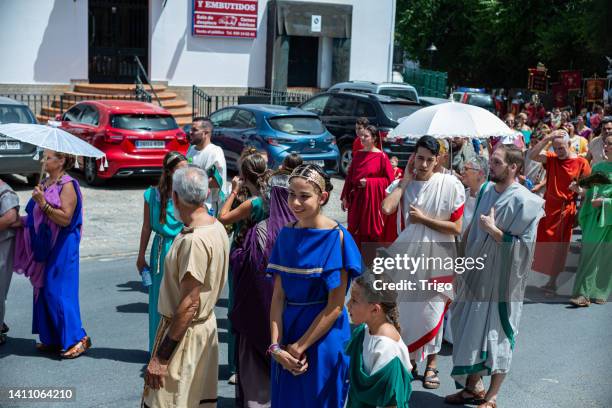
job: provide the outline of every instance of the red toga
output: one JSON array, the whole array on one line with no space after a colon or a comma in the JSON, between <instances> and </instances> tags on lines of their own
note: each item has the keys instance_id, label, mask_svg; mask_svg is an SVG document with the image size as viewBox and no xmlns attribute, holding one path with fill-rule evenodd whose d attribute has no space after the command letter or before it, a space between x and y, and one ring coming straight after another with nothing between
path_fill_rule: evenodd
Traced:
<instances>
[{"instance_id":1,"label":"red toga","mask_svg":"<svg viewBox=\"0 0 612 408\"><path fill-rule=\"evenodd\" d=\"M589 175L591 171L588 161L582 157L570 158L561 161L555 153L547 152L545 166L547 177L545 200L545 217L540 220L538 228L537 241L533 265L533 270L552 276L556 276L564 270L572 232L577 211L576 204L576 194L568 189L571 182Z\"/></svg>"},{"instance_id":2,"label":"red toga","mask_svg":"<svg viewBox=\"0 0 612 408\"><path fill-rule=\"evenodd\" d=\"M374 152L358 151L353 157L341 196L348 201L348 229L359 247L362 243L373 242L380 242L384 224L382 210L382 202L385 197L385 190L393 180L393 170L386 154L382 152ZM361 186L360 179L367 179L365 187Z\"/></svg>"}]
</instances>

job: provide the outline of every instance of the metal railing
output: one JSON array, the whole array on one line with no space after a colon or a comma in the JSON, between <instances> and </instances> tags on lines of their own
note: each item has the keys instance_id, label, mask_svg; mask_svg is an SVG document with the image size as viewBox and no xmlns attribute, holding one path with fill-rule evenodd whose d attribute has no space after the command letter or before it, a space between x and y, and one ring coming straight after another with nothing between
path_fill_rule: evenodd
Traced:
<instances>
[{"instance_id":1,"label":"metal railing","mask_svg":"<svg viewBox=\"0 0 612 408\"><path fill-rule=\"evenodd\" d=\"M274 90L263 88L253 88L249 87L247 90L247 96L255 96L268 97L270 104L289 106L295 106L300 104L314 95L309 92L294 92Z\"/></svg>"},{"instance_id":2,"label":"metal railing","mask_svg":"<svg viewBox=\"0 0 612 408\"><path fill-rule=\"evenodd\" d=\"M147 93L130 95L81 95L33 94L11 93L5 93L0 96L7 97L25 104L30 108L35 115L38 121L43 121L45 118L54 119L56 115L63 115L64 112L77 103L87 100L136 100L146 102L151 102L150 96Z\"/></svg>"},{"instance_id":3,"label":"metal railing","mask_svg":"<svg viewBox=\"0 0 612 408\"><path fill-rule=\"evenodd\" d=\"M143 83L140 78L140 74L142 74L150 88L151 92L155 98L159 106L162 107L162 103L150 81L146 72L138 56L134 55L134 59L137 64L139 71L136 75L136 80L135 78L136 86L136 94L147 94L147 92L144 88Z\"/></svg>"},{"instance_id":4,"label":"metal railing","mask_svg":"<svg viewBox=\"0 0 612 408\"><path fill-rule=\"evenodd\" d=\"M194 85L192 87L192 112L193 118L200 116L209 116L211 112L211 98L204 90Z\"/></svg>"}]
</instances>

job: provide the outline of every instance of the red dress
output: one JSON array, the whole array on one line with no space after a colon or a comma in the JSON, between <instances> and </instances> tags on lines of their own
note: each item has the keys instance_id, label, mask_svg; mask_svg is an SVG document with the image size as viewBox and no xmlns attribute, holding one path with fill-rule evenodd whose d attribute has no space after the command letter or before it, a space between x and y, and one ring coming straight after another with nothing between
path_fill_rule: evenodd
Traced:
<instances>
[{"instance_id":1,"label":"red dress","mask_svg":"<svg viewBox=\"0 0 612 408\"><path fill-rule=\"evenodd\" d=\"M538 226L537 241L532 269L550 276L556 276L565 269L565 263L577 211L576 204L576 194L568 189L571 182L591 174L591 169L586 159L579 157L560 160L555 153L548 152L545 167L547 174L547 180L545 197L545 217L541 219Z\"/></svg>"},{"instance_id":2,"label":"red dress","mask_svg":"<svg viewBox=\"0 0 612 408\"><path fill-rule=\"evenodd\" d=\"M373 242L380 242L384 225L382 209L382 202L385 197L385 190L394 179L393 170L386 154L382 152L374 152L358 151L354 156L340 197L348 201L348 230L360 248L362 243ZM367 180L366 185L362 187L360 181L363 177Z\"/></svg>"}]
</instances>

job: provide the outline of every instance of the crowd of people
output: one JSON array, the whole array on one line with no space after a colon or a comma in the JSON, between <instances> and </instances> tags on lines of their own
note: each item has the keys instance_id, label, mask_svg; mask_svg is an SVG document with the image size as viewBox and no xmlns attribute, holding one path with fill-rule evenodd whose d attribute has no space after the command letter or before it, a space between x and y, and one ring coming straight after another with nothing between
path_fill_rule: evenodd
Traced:
<instances>
[{"instance_id":1,"label":"crowd of people","mask_svg":"<svg viewBox=\"0 0 612 408\"><path fill-rule=\"evenodd\" d=\"M554 295L559 274L563 272L576 220L582 229L582 249L571 301L577 308L606 302L612 289L612 275L605 265L605 245L612 242L612 120L560 112L559 119L534 124L527 112L505 116L506 123L517 130L516 137L493 137L486 139L420 137L404 170L383 152L378 130L364 118L357 120L355 150L340 198L348 219L347 228L323 214L333 188L329 175L317 165L304 163L298 154L288 154L279 169L269 169L266 153L247 147L237 161L239 174L228 183L224 151L212 143L213 123L203 116L193 119L190 148L185 156L173 151L165 156L159 184L144 191L143 221L136 266L143 275L149 275L149 359L141 405L148 407L182 407L215 406L217 399L219 348L214 308L226 283L229 287L229 322L228 361L236 391L236 407L408 407L412 381L421 378L424 388L439 389L442 379L436 360L445 339L452 345L452 378L461 390L445 399L450 404L476 403L481 408L496 408L497 396L512 361L529 271L534 270L550 276L543 290ZM13 271L28 276L34 288L33 332L41 337L37 349L75 359L93 344L82 327L78 298L79 249L83 204L78 182L66 173L74 164L74 157L46 149L43 160L48 176L34 190L23 217L19 217L19 200L9 186L0 180L0 344L5 342L4 304ZM407 256L422 259L478 260L475 264L457 263L449 268L436 263L407 272L397 265L379 269L384 262ZM395 289L406 280L419 284L416 291ZM145 255L153 232L149 260ZM492 376L488 390L482 378ZM422 377L416 367L425 361Z\"/></svg>"}]
</instances>

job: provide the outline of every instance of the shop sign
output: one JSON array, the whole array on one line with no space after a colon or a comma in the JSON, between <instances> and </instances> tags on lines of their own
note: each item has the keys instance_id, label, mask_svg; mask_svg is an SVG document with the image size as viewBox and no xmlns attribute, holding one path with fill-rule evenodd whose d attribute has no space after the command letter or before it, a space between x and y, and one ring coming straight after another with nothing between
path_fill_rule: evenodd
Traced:
<instances>
[{"instance_id":1,"label":"shop sign","mask_svg":"<svg viewBox=\"0 0 612 408\"><path fill-rule=\"evenodd\" d=\"M243 38L256 38L257 34L258 6L258 0L193 0L192 33L195 36L209 36Z\"/></svg>"}]
</instances>

